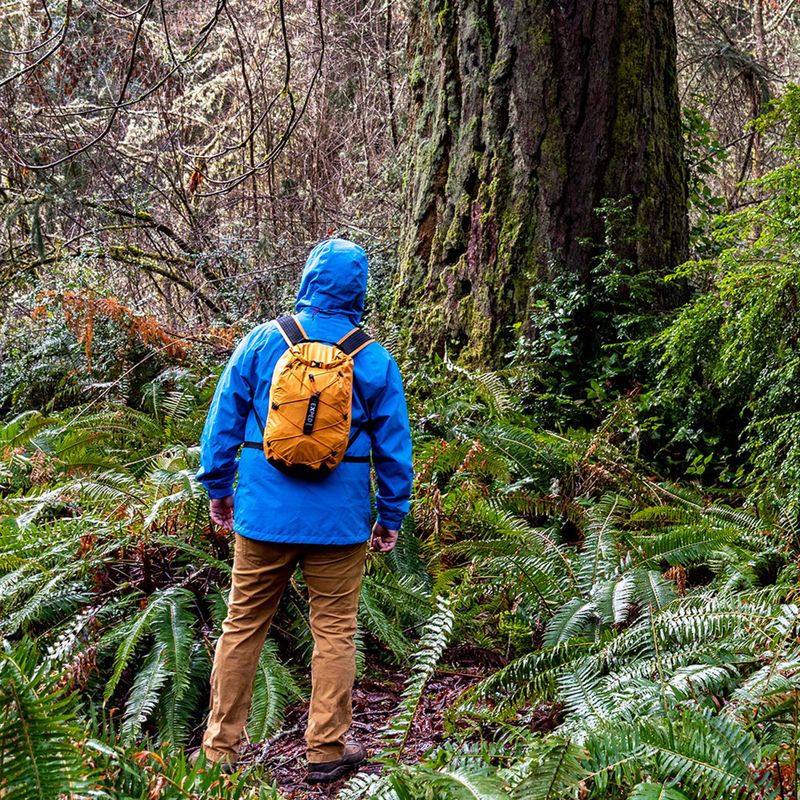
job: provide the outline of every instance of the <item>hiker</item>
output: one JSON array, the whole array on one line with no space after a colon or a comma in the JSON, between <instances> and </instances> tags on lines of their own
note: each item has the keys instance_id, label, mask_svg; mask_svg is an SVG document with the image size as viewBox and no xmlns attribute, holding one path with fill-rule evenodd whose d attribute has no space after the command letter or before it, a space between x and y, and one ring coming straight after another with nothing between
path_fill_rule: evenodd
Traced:
<instances>
[{"instance_id":1,"label":"hiker","mask_svg":"<svg viewBox=\"0 0 800 800\"><path fill-rule=\"evenodd\" d=\"M365 746L347 739L352 715L351 695L355 671L355 634L359 594L370 531L370 454L377 478L377 520L371 530L371 549L386 553L393 548L409 504L412 480L411 445L408 416L400 372L390 354L358 327L363 311L368 272L367 256L361 247L340 238L319 243L307 257L293 316L259 325L241 340L219 380L201 439L201 466L197 476L208 492L212 521L236 533L229 610L217 645L211 679L211 709L202 745L207 759L233 771L251 702L253 682L265 638L282 593L298 564L308 588L313 639L312 688L306 733L309 783L332 782L367 758Z\"/></svg>"}]
</instances>

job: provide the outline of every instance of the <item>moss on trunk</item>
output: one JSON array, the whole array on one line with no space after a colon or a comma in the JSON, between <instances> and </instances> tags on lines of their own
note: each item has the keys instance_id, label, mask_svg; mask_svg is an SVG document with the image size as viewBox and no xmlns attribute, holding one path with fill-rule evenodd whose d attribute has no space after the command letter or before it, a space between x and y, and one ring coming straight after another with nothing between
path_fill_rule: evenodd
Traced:
<instances>
[{"instance_id":1,"label":"moss on trunk","mask_svg":"<svg viewBox=\"0 0 800 800\"><path fill-rule=\"evenodd\" d=\"M532 287L566 271L589 284L603 223L595 212L603 200L630 198L633 222L640 234L624 253L641 270L668 270L686 257L686 182L676 81L674 20L671 0L579 0L570 3L539 0L419 0L412 18L409 39L411 105L415 147L407 190L407 213L401 245L401 269L398 303L413 310L415 328L441 350L447 346L469 363L496 364L510 340L510 325L525 320Z\"/></svg>"}]
</instances>

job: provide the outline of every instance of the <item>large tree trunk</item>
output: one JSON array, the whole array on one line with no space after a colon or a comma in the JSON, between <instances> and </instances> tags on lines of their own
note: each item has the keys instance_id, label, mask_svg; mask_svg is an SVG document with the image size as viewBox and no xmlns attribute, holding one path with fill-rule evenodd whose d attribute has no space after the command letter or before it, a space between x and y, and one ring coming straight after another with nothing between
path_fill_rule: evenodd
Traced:
<instances>
[{"instance_id":1,"label":"large tree trunk","mask_svg":"<svg viewBox=\"0 0 800 800\"><path fill-rule=\"evenodd\" d=\"M596 210L604 200L629 201L638 236L623 254L640 270L668 270L686 257L687 202L676 72L676 48L672 0L417 0L409 35L411 116L417 146L410 175L407 216L402 238L400 302L413 309L415 327L440 349L446 345L472 363L494 364L508 344L511 324L525 321L532 287L559 274L572 274L591 287L591 269L603 239L603 223ZM591 340L591 319L586 320L587 340Z\"/></svg>"}]
</instances>

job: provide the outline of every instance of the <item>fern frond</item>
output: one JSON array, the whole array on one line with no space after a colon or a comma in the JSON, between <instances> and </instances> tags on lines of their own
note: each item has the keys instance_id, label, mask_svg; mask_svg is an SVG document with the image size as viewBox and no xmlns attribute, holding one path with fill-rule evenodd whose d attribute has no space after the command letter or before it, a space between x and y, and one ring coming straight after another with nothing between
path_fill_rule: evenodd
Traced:
<instances>
[{"instance_id":1,"label":"fern frond","mask_svg":"<svg viewBox=\"0 0 800 800\"><path fill-rule=\"evenodd\" d=\"M169 599L155 617L153 627L157 642L163 645L165 659L173 677L176 696L180 696L187 688L190 676L191 648L193 641L192 625L194 618L192 611L194 600L192 593L185 589L175 588L170 594Z\"/></svg>"},{"instance_id":2,"label":"fern frond","mask_svg":"<svg viewBox=\"0 0 800 800\"><path fill-rule=\"evenodd\" d=\"M174 680L169 680L165 691L162 693L158 708L158 731L161 742L181 746L186 743L200 708L200 701L208 684L211 668L211 663L207 650L198 642L194 642L191 648L191 658L189 668L189 680L185 689L176 695Z\"/></svg>"},{"instance_id":3,"label":"fern frond","mask_svg":"<svg viewBox=\"0 0 800 800\"><path fill-rule=\"evenodd\" d=\"M393 716L387 725L382 736L385 756L399 760L403 751L426 686L446 646L452 631L455 616L448 598L441 596L437 602L435 613L431 616L424 629L411 668L411 673L400 699L399 705Z\"/></svg>"},{"instance_id":4,"label":"fern frond","mask_svg":"<svg viewBox=\"0 0 800 800\"><path fill-rule=\"evenodd\" d=\"M433 787L438 797L456 800L507 800L508 796L507 790L500 778L486 767L470 768L464 764L436 769L417 768L412 774L422 785Z\"/></svg>"},{"instance_id":5,"label":"fern frond","mask_svg":"<svg viewBox=\"0 0 800 800\"><path fill-rule=\"evenodd\" d=\"M29 410L21 413L0 425L0 447L12 449L28 445L40 431L53 424L53 421L49 419L38 410Z\"/></svg>"},{"instance_id":6,"label":"fern frond","mask_svg":"<svg viewBox=\"0 0 800 800\"><path fill-rule=\"evenodd\" d=\"M627 503L622 497L607 494L587 513L586 536L583 547L580 552L580 561L581 565L578 575L578 583L583 594L588 594L595 583L602 578L610 577L618 570L620 560L617 544L618 533L615 526Z\"/></svg>"},{"instance_id":7,"label":"fern frond","mask_svg":"<svg viewBox=\"0 0 800 800\"><path fill-rule=\"evenodd\" d=\"M167 393L163 399L161 405L165 414L173 421L180 421L189 418L195 410L197 406L195 393L187 385L181 388Z\"/></svg>"},{"instance_id":8,"label":"fern frond","mask_svg":"<svg viewBox=\"0 0 800 800\"><path fill-rule=\"evenodd\" d=\"M592 626L598 619L598 609L594 602L577 597L571 599L555 612L547 625L543 638L544 645L548 647L555 647L587 633Z\"/></svg>"},{"instance_id":9,"label":"fern frond","mask_svg":"<svg viewBox=\"0 0 800 800\"><path fill-rule=\"evenodd\" d=\"M643 782L636 785L628 796L628 800L691 800L677 788L661 783Z\"/></svg>"},{"instance_id":10,"label":"fern frond","mask_svg":"<svg viewBox=\"0 0 800 800\"><path fill-rule=\"evenodd\" d=\"M59 684L59 675L50 673L48 662L42 662L32 642L24 640L13 649L6 641L0 651L0 795L6 800L55 800L61 796L77 794L89 789L93 771L84 761L75 743L83 738L84 732L76 722L77 710L75 699Z\"/></svg>"},{"instance_id":11,"label":"fern frond","mask_svg":"<svg viewBox=\"0 0 800 800\"><path fill-rule=\"evenodd\" d=\"M415 575L399 575L381 567L380 561L375 569L370 568L364 579L369 586L370 595L388 615L410 620L415 624L423 622L430 616L432 605L429 587Z\"/></svg>"},{"instance_id":12,"label":"fern frond","mask_svg":"<svg viewBox=\"0 0 800 800\"><path fill-rule=\"evenodd\" d=\"M157 491L164 486L170 487L170 493L153 499L150 503L148 512L143 523L143 529L149 529L166 512L193 502L205 505L206 496L202 487L194 478L194 469L171 470L158 466L148 477L151 486Z\"/></svg>"},{"instance_id":13,"label":"fern frond","mask_svg":"<svg viewBox=\"0 0 800 800\"><path fill-rule=\"evenodd\" d=\"M654 776L692 789L692 796L700 798L716 798L726 794L734 795L744 788L746 797L771 797L776 793L767 785L771 780L771 776L758 780L752 770L758 759L758 747L753 735L731 720L705 712L686 712L677 719L677 724L669 725L664 721L641 724L640 733L643 742L653 748L657 765Z\"/></svg>"},{"instance_id":14,"label":"fern frond","mask_svg":"<svg viewBox=\"0 0 800 800\"><path fill-rule=\"evenodd\" d=\"M489 592L494 586L499 596L502 589L512 596L522 598L532 607L537 604L544 613L552 614L570 600L573 589L571 582L571 575L565 574L562 561L554 558L542 558L535 556L511 555L505 557L485 558L473 557L474 573L476 579L487 585Z\"/></svg>"},{"instance_id":15,"label":"fern frond","mask_svg":"<svg viewBox=\"0 0 800 800\"><path fill-rule=\"evenodd\" d=\"M388 647L398 661L404 662L409 648L409 643L403 632L403 627L390 620L380 607L374 595L374 590L369 579L365 577L361 589L358 616L361 627Z\"/></svg>"},{"instance_id":16,"label":"fern frond","mask_svg":"<svg viewBox=\"0 0 800 800\"><path fill-rule=\"evenodd\" d=\"M152 631L157 645L162 645L164 665L169 675L166 691L162 692L160 709L164 718L160 727L164 737L174 744L181 744L185 739L190 718L196 706L195 701L199 693L198 686L208 672L208 657L195 640L193 625L195 618L193 611L195 603L192 593L176 586L171 592L168 600L153 619Z\"/></svg>"},{"instance_id":17,"label":"fern frond","mask_svg":"<svg viewBox=\"0 0 800 800\"><path fill-rule=\"evenodd\" d=\"M505 509L495 500L480 500L470 504L463 514L459 515L460 528L465 536L478 539L487 538L506 538L512 540L526 539L530 546L536 546L540 540L538 536L531 536L531 530L526 521ZM555 546L555 542L550 541L550 547Z\"/></svg>"},{"instance_id":18,"label":"fern frond","mask_svg":"<svg viewBox=\"0 0 800 800\"><path fill-rule=\"evenodd\" d=\"M491 702L499 714L506 710L520 708L531 702L553 700L557 695L557 683L559 675L571 665L579 662L597 645L581 642L572 642L553 648L549 648L523 655L497 671L466 692L459 702L459 707L467 712L485 702Z\"/></svg>"},{"instance_id":19,"label":"fern frond","mask_svg":"<svg viewBox=\"0 0 800 800\"><path fill-rule=\"evenodd\" d=\"M159 643L155 645L145 660L143 665L136 675L126 702L120 734L123 741L133 741L139 736L143 723L147 721L152 714L159 701L160 694L168 678L168 670L164 656L165 646Z\"/></svg>"},{"instance_id":20,"label":"fern frond","mask_svg":"<svg viewBox=\"0 0 800 800\"><path fill-rule=\"evenodd\" d=\"M785 716L787 722L792 721L797 708L797 699L800 692L800 657L796 656L789 658L777 658L751 675L733 692L730 703L724 712L740 720L753 719L757 716L759 721Z\"/></svg>"},{"instance_id":21,"label":"fern frond","mask_svg":"<svg viewBox=\"0 0 800 800\"><path fill-rule=\"evenodd\" d=\"M696 699L703 694L724 696L734 681L738 678L738 674L732 666L716 664L691 664L677 668L667 679L664 686L664 692L674 703L688 699Z\"/></svg>"},{"instance_id":22,"label":"fern frond","mask_svg":"<svg viewBox=\"0 0 800 800\"><path fill-rule=\"evenodd\" d=\"M512 474L517 476L531 479L535 487L543 493L547 493L554 476L567 475L570 466L578 460L578 453L571 450L569 443L564 443L546 434L538 435L528 428L504 424L493 424L481 428L479 433L483 447L488 453L495 453L505 459Z\"/></svg>"},{"instance_id":23,"label":"fern frond","mask_svg":"<svg viewBox=\"0 0 800 800\"><path fill-rule=\"evenodd\" d=\"M656 630L664 643L693 644L715 639L720 640L732 637L740 641L751 653L768 646L776 637L783 637L797 622L798 606L788 605L775 607L767 603L749 602L740 597L688 598L678 606L670 607L656 617Z\"/></svg>"},{"instance_id":24,"label":"fern frond","mask_svg":"<svg viewBox=\"0 0 800 800\"><path fill-rule=\"evenodd\" d=\"M596 670L596 665L592 659L586 659L569 670L562 670L557 679L560 698L574 719L576 728L582 731L595 727L599 724L610 719L613 715L615 703L607 684L607 680Z\"/></svg>"},{"instance_id":25,"label":"fern frond","mask_svg":"<svg viewBox=\"0 0 800 800\"><path fill-rule=\"evenodd\" d=\"M586 774L586 770L582 762L586 759L587 753L571 741L552 737L546 741L534 746L535 755L526 760L517 770L519 776L511 795L516 800L556 800L574 796Z\"/></svg>"},{"instance_id":26,"label":"fern frond","mask_svg":"<svg viewBox=\"0 0 800 800\"><path fill-rule=\"evenodd\" d=\"M409 800L406 792L401 796L392 784L397 782L393 773L380 775L361 773L349 779L337 794L337 800L362 800L367 797L376 800Z\"/></svg>"},{"instance_id":27,"label":"fern frond","mask_svg":"<svg viewBox=\"0 0 800 800\"><path fill-rule=\"evenodd\" d=\"M246 730L251 741L256 742L267 739L281 724L284 712L289 703L303 696L290 672L278 659L276 643L269 638L265 643L260 657L253 690L253 698Z\"/></svg>"},{"instance_id":28,"label":"fern frond","mask_svg":"<svg viewBox=\"0 0 800 800\"><path fill-rule=\"evenodd\" d=\"M729 529L717 529L704 525L686 527L676 526L657 534L631 537L637 565L646 568L657 568L662 562L671 565L686 565L706 562L735 541L736 531Z\"/></svg>"},{"instance_id":29,"label":"fern frond","mask_svg":"<svg viewBox=\"0 0 800 800\"><path fill-rule=\"evenodd\" d=\"M599 582L594 585L591 593L591 597L599 616L606 625L621 625L627 620L632 608L636 587L635 575L629 572L613 579Z\"/></svg>"},{"instance_id":30,"label":"fern frond","mask_svg":"<svg viewBox=\"0 0 800 800\"><path fill-rule=\"evenodd\" d=\"M37 586L36 591L29 599L27 603L6 618L0 625L0 629L5 634L10 635L22 630L28 630L30 625L43 622L53 625L70 616L90 600L91 595L84 583L71 580L71 572L83 572L79 567L71 570L59 571L45 582ZM26 590L31 588L30 581L25 581L16 588Z\"/></svg>"},{"instance_id":31,"label":"fern frond","mask_svg":"<svg viewBox=\"0 0 800 800\"><path fill-rule=\"evenodd\" d=\"M174 589L156 591L150 598L147 604L125 627L120 633L121 639L114 658L114 668L105 688L104 696L107 701L114 692L123 672L134 655L142 637L150 632L156 620L168 607L172 601L172 596L178 590Z\"/></svg>"},{"instance_id":32,"label":"fern frond","mask_svg":"<svg viewBox=\"0 0 800 800\"><path fill-rule=\"evenodd\" d=\"M666 579L658 572L654 570L638 569L633 571L635 586L635 600L641 607L652 609L657 612L663 610L672 603L676 596L674 584Z\"/></svg>"},{"instance_id":33,"label":"fern frond","mask_svg":"<svg viewBox=\"0 0 800 800\"><path fill-rule=\"evenodd\" d=\"M513 410L516 406L512 398L503 378L496 372L483 371L468 369L453 362L446 357L444 363L448 370L456 373L466 378L471 386L476 390L478 395L496 415L501 416Z\"/></svg>"}]
</instances>

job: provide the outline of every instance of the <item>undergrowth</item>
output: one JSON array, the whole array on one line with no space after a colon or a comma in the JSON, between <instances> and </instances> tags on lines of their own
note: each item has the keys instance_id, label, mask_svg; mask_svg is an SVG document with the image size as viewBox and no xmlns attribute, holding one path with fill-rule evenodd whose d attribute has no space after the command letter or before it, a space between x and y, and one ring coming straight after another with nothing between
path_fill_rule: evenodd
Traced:
<instances>
[{"instance_id":1,"label":"undergrowth","mask_svg":"<svg viewBox=\"0 0 800 800\"><path fill-rule=\"evenodd\" d=\"M779 797L796 775L798 664L796 585L798 525L792 510L776 501L745 510L708 502L696 489L659 480L637 456L633 404L621 401L597 431L552 432L528 424L515 406L511 384L497 376L464 374L452 370L459 389L416 407L416 500L396 552L369 558L359 619L358 656L361 672L382 661L407 665L408 684L382 738L381 775L355 776L342 791L341 798L584 797L684 798ZM0 428L4 458L0 532L0 581L2 790L7 797L252 797L278 797L267 776L253 769L231 778L186 761L184 748L197 742L207 702L207 679L230 578L228 538L211 526L204 494L193 478L210 383L182 369L160 375L140 408L100 403L47 415L25 412ZM279 729L286 706L305 696L310 642L304 586L293 580L261 659L248 735L262 741ZM504 664L466 692L447 714L448 742L419 761L405 755L420 701L449 644L484 647L500 653ZM558 709L555 729L538 731L535 712L546 703Z\"/></svg>"},{"instance_id":2,"label":"undergrowth","mask_svg":"<svg viewBox=\"0 0 800 800\"><path fill-rule=\"evenodd\" d=\"M710 254L677 272L696 292L665 326L635 310L654 287L620 279L626 264L608 258L597 266L609 309L620 285L634 300L604 320L614 329L614 347L594 352L595 380L574 376L569 327L558 322L578 296L533 309L541 339L529 352L524 341L503 372L469 370L448 360L405 365L413 419L416 482L412 509L393 553L368 557L358 622L358 675L377 678L388 663L407 674L405 687L372 755L381 772L353 776L339 798L696 800L795 798L798 792L800 649L798 571L796 263L798 90L793 89L760 123L764 134L781 127L786 162L761 180L762 203L706 225ZM199 437L217 373L207 365L220 362L234 331L204 332L197 342L179 341L154 321L109 298L64 293L39 297L42 312L11 333L0 330L8 369L0 384L0 798L63 798L281 798L263 764L231 776L186 757L203 730L213 649L225 611L230 580L230 541L209 521L206 496L195 480ZM299 574L290 582L260 660L247 734L251 742L268 741L281 727L286 711L306 698L312 645L305 587ZM461 647L492 652L495 663L444 712L445 740L422 755L410 745L432 681ZM402 331L383 337L390 350ZM648 372L649 385L629 387Z\"/></svg>"}]
</instances>

